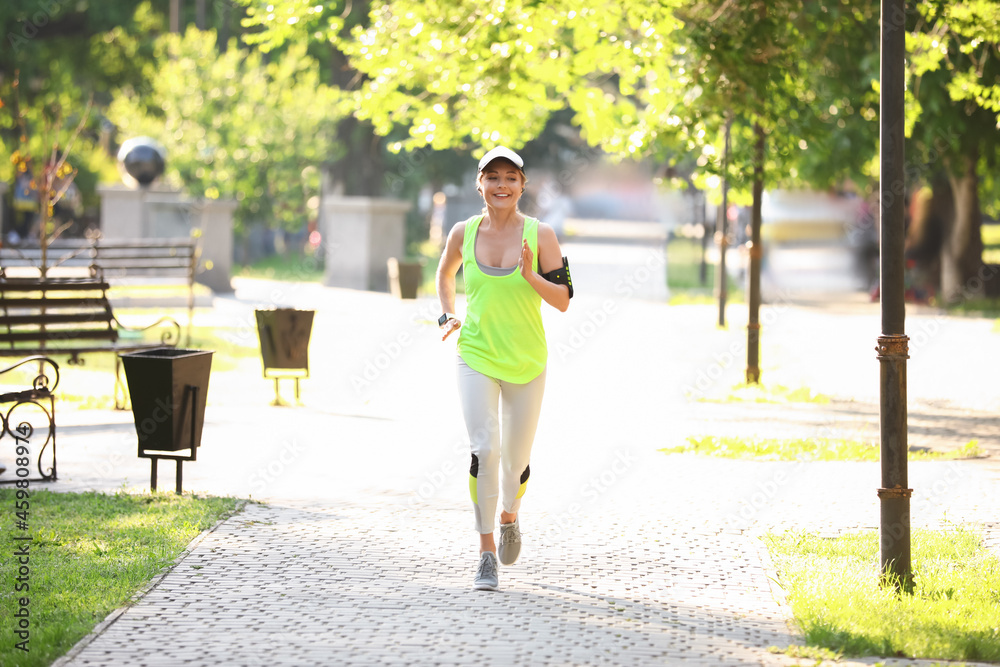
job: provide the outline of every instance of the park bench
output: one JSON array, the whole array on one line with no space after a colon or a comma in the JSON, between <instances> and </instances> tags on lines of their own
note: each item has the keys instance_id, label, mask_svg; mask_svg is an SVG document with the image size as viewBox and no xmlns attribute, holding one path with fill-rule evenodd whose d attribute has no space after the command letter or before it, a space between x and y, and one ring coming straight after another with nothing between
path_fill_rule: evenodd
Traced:
<instances>
[{"instance_id":1,"label":"park bench","mask_svg":"<svg viewBox=\"0 0 1000 667\"><path fill-rule=\"evenodd\" d=\"M0 356L14 356L67 354L71 364L81 364L80 354L110 352L115 356L115 381L114 394L116 408L123 409L126 404L127 391L118 354L165 346L176 347L180 336L180 326L174 319L163 317L143 328L126 327L116 318L107 295L109 283L100 276L80 278L5 277L0 269ZM160 334L156 342L143 340L143 332L158 329Z\"/></svg>"},{"instance_id":2,"label":"park bench","mask_svg":"<svg viewBox=\"0 0 1000 667\"><path fill-rule=\"evenodd\" d=\"M37 355L27 357L6 368L0 369L0 445L0 464L7 466L0 476L0 484L13 483L19 480L34 481L48 481L56 479L56 440L54 391L59 383L59 368L57 363L48 357ZM37 476L30 476L31 458L37 467ZM34 373L29 382L24 381L25 372ZM24 477L18 475L18 467L28 470ZM28 459L28 465L18 465L18 459ZM39 423L39 411L44 419L44 423ZM29 370L37 363L37 371ZM23 405L36 406L21 409ZM12 385L17 388L8 390Z\"/></svg>"},{"instance_id":3,"label":"park bench","mask_svg":"<svg viewBox=\"0 0 1000 667\"><path fill-rule=\"evenodd\" d=\"M190 237L111 240L99 237L92 239L59 239L48 245L46 258L47 274L100 276L109 282L114 299L115 288L129 278L174 278L183 280L187 288L188 334L189 339L195 301L194 284L200 251L196 240ZM0 247L0 275L19 276L25 271L37 276L41 263L41 248L36 246Z\"/></svg>"}]
</instances>

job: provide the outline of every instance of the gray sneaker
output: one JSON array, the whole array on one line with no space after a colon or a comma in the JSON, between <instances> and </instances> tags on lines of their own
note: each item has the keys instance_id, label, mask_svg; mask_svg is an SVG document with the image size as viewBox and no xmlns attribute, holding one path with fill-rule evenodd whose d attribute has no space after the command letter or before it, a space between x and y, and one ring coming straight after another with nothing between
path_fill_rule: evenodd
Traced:
<instances>
[{"instance_id":1,"label":"gray sneaker","mask_svg":"<svg viewBox=\"0 0 1000 667\"><path fill-rule=\"evenodd\" d=\"M492 552L487 551L482 553L474 584L474 589L479 590L489 590L494 591L498 590L498 567L496 555Z\"/></svg>"},{"instance_id":2,"label":"gray sneaker","mask_svg":"<svg viewBox=\"0 0 1000 667\"><path fill-rule=\"evenodd\" d=\"M498 552L499 560L503 565L511 565L515 563L519 556L521 548L521 536L517 518L514 522L507 524L500 523L500 532Z\"/></svg>"}]
</instances>

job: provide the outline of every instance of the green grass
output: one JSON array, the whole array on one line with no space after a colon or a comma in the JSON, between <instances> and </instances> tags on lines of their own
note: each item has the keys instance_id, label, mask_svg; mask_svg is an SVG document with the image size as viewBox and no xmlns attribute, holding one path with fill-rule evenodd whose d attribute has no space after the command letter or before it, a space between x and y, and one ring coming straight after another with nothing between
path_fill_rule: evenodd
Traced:
<instances>
[{"instance_id":1,"label":"green grass","mask_svg":"<svg viewBox=\"0 0 1000 667\"><path fill-rule=\"evenodd\" d=\"M793 389L779 385L747 384L740 384L733 387L727 396L719 398L699 398L702 402L725 403L742 403L746 402L755 403L781 404L794 403L805 403L828 404L831 400L829 396L813 393L811 389L804 387Z\"/></svg>"},{"instance_id":2,"label":"green grass","mask_svg":"<svg viewBox=\"0 0 1000 667\"><path fill-rule=\"evenodd\" d=\"M879 535L871 530L830 539L797 531L764 536L782 584L787 592L795 621L802 632L807 645L849 656L894 656L946 660L1000 661L1000 559L983 548L980 535L968 528L949 531L914 530L911 541L912 569L916 579L913 595L898 595L893 588L879 586Z\"/></svg>"},{"instance_id":3,"label":"green grass","mask_svg":"<svg viewBox=\"0 0 1000 667\"><path fill-rule=\"evenodd\" d=\"M681 237L674 237L667 244L667 285L670 292L670 304L675 305L704 304L717 303L717 298L714 294L717 269L715 265L708 264L706 274L706 281L703 285L700 278L702 249L700 239ZM732 278L728 277L728 293L727 302L743 302L743 291Z\"/></svg>"},{"instance_id":4,"label":"green grass","mask_svg":"<svg viewBox=\"0 0 1000 667\"><path fill-rule=\"evenodd\" d=\"M672 290L714 290L715 276L714 265L710 264L706 267L706 283L702 283L700 277L702 248L701 239L681 237L677 237L669 240L667 244L667 285Z\"/></svg>"},{"instance_id":5,"label":"green grass","mask_svg":"<svg viewBox=\"0 0 1000 667\"><path fill-rule=\"evenodd\" d=\"M1000 317L1000 299L982 298L971 299L947 306L948 314L958 314L967 315L975 317L983 317L996 318Z\"/></svg>"},{"instance_id":6,"label":"green grass","mask_svg":"<svg viewBox=\"0 0 1000 667\"><path fill-rule=\"evenodd\" d=\"M814 439L784 439L702 436L689 436L684 445L659 449L658 451L668 454L696 454L726 458L777 461L811 460L820 461L878 461L880 457L880 447L878 443L857 440L820 438ZM910 448L908 460L960 459L982 456L977 440L970 440L967 444L957 450L949 452L937 452Z\"/></svg>"},{"instance_id":7,"label":"green grass","mask_svg":"<svg viewBox=\"0 0 1000 667\"><path fill-rule=\"evenodd\" d=\"M322 259L314 255L275 255L250 264L234 266L233 271L233 276L296 282L322 282L324 272Z\"/></svg>"},{"instance_id":8,"label":"green grass","mask_svg":"<svg viewBox=\"0 0 1000 667\"><path fill-rule=\"evenodd\" d=\"M166 570L194 537L234 511L241 501L233 498L178 496L171 493L143 494L56 493L29 488L28 532L15 529L15 489L1 488L0 503L4 518L0 532L0 582L0 618L0 664L11 667L46 666L70 649L112 611L124 605L156 575ZM15 648L13 615L19 607L18 598L27 596L30 619L30 650L27 654ZM29 592L15 592L16 565L12 554L23 542L14 539L15 535L29 535Z\"/></svg>"}]
</instances>

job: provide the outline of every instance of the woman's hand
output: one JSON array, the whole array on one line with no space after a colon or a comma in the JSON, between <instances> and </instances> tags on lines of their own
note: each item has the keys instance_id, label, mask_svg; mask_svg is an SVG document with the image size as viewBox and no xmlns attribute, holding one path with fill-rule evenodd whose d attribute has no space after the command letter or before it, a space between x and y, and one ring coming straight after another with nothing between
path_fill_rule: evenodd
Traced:
<instances>
[{"instance_id":1,"label":"woman's hand","mask_svg":"<svg viewBox=\"0 0 1000 667\"><path fill-rule=\"evenodd\" d=\"M518 264L518 267L522 276L526 279L530 279L530 276L533 271L534 261L534 255L529 246L527 239L522 239L522 249Z\"/></svg>"},{"instance_id":2,"label":"woman's hand","mask_svg":"<svg viewBox=\"0 0 1000 667\"><path fill-rule=\"evenodd\" d=\"M446 339L450 335L454 332L461 328L462 322L456 318L450 318L445 324L442 328L443 332L442 341Z\"/></svg>"}]
</instances>

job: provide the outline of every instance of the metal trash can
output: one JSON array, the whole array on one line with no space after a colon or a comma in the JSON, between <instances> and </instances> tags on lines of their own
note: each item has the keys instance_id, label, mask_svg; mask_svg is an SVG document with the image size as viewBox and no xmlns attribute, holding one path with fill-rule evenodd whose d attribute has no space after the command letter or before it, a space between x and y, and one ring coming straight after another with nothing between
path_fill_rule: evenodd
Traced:
<instances>
[{"instance_id":1,"label":"metal trash can","mask_svg":"<svg viewBox=\"0 0 1000 667\"><path fill-rule=\"evenodd\" d=\"M180 495L182 486L182 462L195 461L202 434L213 351L163 347L120 355L125 370L138 440L138 457L151 458L151 488L155 491L157 483L157 463L159 459L171 459L177 462L176 492Z\"/></svg>"},{"instance_id":2,"label":"metal trash can","mask_svg":"<svg viewBox=\"0 0 1000 667\"><path fill-rule=\"evenodd\" d=\"M278 380L282 378L290 378L295 380L295 397L297 402L300 397L299 380L309 376L308 350L315 311L289 308L255 310L263 368L264 377L269 379L273 378L275 383L275 398L274 405L283 405L280 397Z\"/></svg>"}]
</instances>

